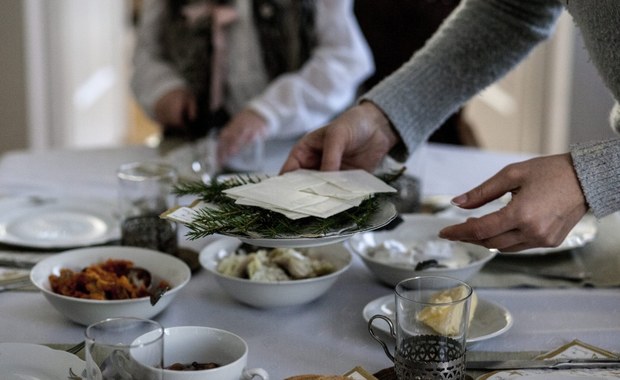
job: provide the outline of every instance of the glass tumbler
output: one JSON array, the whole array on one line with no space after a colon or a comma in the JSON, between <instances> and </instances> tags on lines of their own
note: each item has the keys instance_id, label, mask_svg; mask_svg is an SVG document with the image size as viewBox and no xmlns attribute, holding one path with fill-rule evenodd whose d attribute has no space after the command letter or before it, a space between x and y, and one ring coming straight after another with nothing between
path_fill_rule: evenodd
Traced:
<instances>
[{"instance_id":1,"label":"glass tumbler","mask_svg":"<svg viewBox=\"0 0 620 380\"><path fill-rule=\"evenodd\" d=\"M146 319L121 317L107 319L92 324L87 327L85 333L86 350L85 351L87 380L162 380L163 369L164 329L158 322Z\"/></svg>"},{"instance_id":2,"label":"glass tumbler","mask_svg":"<svg viewBox=\"0 0 620 380\"><path fill-rule=\"evenodd\" d=\"M369 331L373 338L379 342L387 355L394 363L394 367L398 380L464 379L466 366L466 340L470 314L469 310L473 290L469 285L462 281L453 278L440 276L420 276L401 281L395 288L395 321L382 314L373 315L368 322ZM391 335L396 338L395 352L393 356L386 344L373 330L373 322L380 318L389 324Z\"/></svg>"},{"instance_id":3,"label":"glass tumbler","mask_svg":"<svg viewBox=\"0 0 620 380\"><path fill-rule=\"evenodd\" d=\"M178 203L172 191L178 180L178 172L173 166L159 162L134 162L122 165L117 172L119 184L119 210L121 218L121 244L151 249L174 255L178 253L177 225L171 221L160 218L161 214Z\"/></svg>"}]
</instances>

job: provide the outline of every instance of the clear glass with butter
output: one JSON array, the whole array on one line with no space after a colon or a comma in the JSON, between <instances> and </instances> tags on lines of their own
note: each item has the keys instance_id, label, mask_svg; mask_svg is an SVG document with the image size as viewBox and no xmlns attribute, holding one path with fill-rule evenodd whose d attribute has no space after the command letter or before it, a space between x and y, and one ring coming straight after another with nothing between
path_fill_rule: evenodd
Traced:
<instances>
[{"instance_id":1,"label":"clear glass with butter","mask_svg":"<svg viewBox=\"0 0 620 380\"><path fill-rule=\"evenodd\" d=\"M465 364L467 331L472 313L470 313L471 303L474 296L473 289L465 282L448 277L436 276L419 276L399 282L395 289L395 321L382 314L373 315L368 322L369 331L373 338L379 342L387 355L394 363L394 369L398 380L429 379L465 379ZM396 338L396 346L393 354L383 340L375 333L373 325L380 318L390 326L390 334Z\"/></svg>"}]
</instances>

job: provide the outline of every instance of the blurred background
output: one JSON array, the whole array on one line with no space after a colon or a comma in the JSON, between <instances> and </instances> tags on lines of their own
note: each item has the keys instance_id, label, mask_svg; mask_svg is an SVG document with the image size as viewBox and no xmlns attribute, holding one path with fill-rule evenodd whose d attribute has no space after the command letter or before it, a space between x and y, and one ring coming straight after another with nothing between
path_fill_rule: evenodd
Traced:
<instances>
[{"instance_id":1,"label":"blurred background","mask_svg":"<svg viewBox=\"0 0 620 380\"><path fill-rule=\"evenodd\" d=\"M135 23L140 14L141 0L1 0L0 6L0 153L17 149L45 150L49 149L107 147L129 144L158 144L158 128L137 107L128 85L132 69L131 56L134 43ZM614 136L607 121L613 100L591 65L580 36L568 15L563 15L553 38L537 48L530 57L501 81L486 90L465 106L464 117L474 130L480 147L493 150L538 153L554 153L565 151L570 143Z\"/></svg>"}]
</instances>

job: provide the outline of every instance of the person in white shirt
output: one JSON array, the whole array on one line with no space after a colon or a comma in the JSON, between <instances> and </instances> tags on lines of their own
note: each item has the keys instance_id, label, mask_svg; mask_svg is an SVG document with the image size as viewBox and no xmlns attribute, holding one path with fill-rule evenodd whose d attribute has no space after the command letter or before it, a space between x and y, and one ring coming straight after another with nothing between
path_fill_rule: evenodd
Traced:
<instances>
[{"instance_id":1,"label":"person in white shirt","mask_svg":"<svg viewBox=\"0 0 620 380\"><path fill-rule=\"evenodd\" d=\"M352 11L352 0L237 0L186 0L151 0L145 2L139 25L131 86L138 102L149 115L162 126L165 138L173 135L196 140L213 128L219 128L218 156L222 162L257 139L295 138L326 123L352 103L359 85L374 71L372 56Z\"/></svg>"}]
</instances>

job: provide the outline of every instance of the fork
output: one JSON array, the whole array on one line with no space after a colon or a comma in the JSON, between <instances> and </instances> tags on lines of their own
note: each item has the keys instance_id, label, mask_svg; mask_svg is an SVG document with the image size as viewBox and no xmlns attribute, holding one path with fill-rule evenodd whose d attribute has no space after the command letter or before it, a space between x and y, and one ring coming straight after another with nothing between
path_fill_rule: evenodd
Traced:
<instances>
[{"instance_id":1,"label":"fork","mask_svg":"<svg viewBox=\"0 0 620 380\"><path fill-rule=\"evenodd\" d=\"M30 279L29 275L25 275L13 279L4 281L0 281L0 292L19 289L23 289L29 287L33 285Z\"/></svg>"},{"instance_id":2,"label":"fork","mask_svg":"<svg viewBox=\"0 0 620 380\"><path fill-rule=\"evenodd\" d=\"M76 354L80 352L85 346L85 341L81 341L81 342L65 350L67 352L75 355Z\"/></svg>"}]
</instances>

